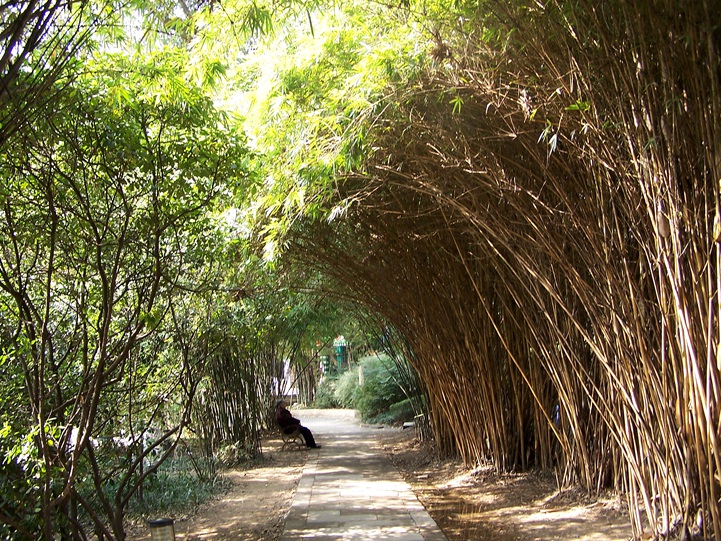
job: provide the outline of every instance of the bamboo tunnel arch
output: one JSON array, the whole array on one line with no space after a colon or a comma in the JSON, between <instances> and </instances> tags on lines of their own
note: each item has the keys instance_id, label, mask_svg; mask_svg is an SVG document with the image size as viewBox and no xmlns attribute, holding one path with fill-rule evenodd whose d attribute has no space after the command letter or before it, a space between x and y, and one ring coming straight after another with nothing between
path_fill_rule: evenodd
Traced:
<instances>
[{"instance_id":1,"label":"bamboo tunnel arch","mask_svg":"<svg viewBox=\"0 0 721 541\"><path fill-rule=\"evenodd\" d=\"M423 91L397 90L382 118L376 118L373 145L378 149L364 170L345 178L337 198L354 201L345 217L330 223L302 224L294 231L289 256L326 274L328 288L350 290L355 299L390 321L410 342L416 368L428 388L432 423L438 442L470 462L490 461L500 470L554 468L566 483L581 483L591 494L611 486L627 494L636 535L649 523L657 533L700 530L705 537L721 539L721 494L719 318L719 191L721 144L718 127L721 96L717 72L719 46L702 28L713 28L712 16L700 2L687 17L673 17L674 2L661 2L642 19L623 2L606 5L613 14L594 11L570 21L549 20L545 33L522 27L529 37L523 57L503 62L510 49L494 51L475 35L448 46L454 51L452 70L437 69L415 85ZM454 115L447 96L460 96L463 110ZM687 37L691 45L664 38L671 32ZM596 35L596 42L579 40L578 35ZM634 45L621 49L616 44L625 38Z\"/></svg>"}]
</instances>

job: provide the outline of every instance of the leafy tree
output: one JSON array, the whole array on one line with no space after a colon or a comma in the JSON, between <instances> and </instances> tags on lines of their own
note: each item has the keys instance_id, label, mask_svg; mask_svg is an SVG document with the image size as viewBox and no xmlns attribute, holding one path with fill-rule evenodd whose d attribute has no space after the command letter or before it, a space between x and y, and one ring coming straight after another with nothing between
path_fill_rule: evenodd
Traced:
<instances>
[{"instance_id":1,"label":"leafy tree","mask_svg":"<svg viewBox=\"0 0 721 541\"><path fill-rule=\"evenodd\" d=\"M32 130L20 133L5 145L0 175L3 180L0 278L6 354L13 364L2 376L11 380L22 373L28 419L2 432L12 444L4 459L22 465L25 479L35 478L28 493L35 503L8 511L7 523L22 536L36 529L47 540L57 531L82 536L87 521L107 538L123 538L123 509L153 468L143 469L148 457L160 449L167 455L189 421L189 411L197 383L188 349L164 347L168 340L191 340L188 330L171 317L179 299L199 293L214 283L211 263L224 239L221 211L235 189L247 180L248 152L229 119L216 110L201 88L186 83L181 70L187 59L166 50L143 61L114 56L87 65L88 75L60 93L56 111ZM126 458L114 465L106 446L122 425L128 430ZM17 517L26 522L33 509L39 509L34 525L24 526ZM153 442L146 440L150 426L160 430ZM109 494L106 489L111 478L118 482Z\"/></svg>"}]
</instances>

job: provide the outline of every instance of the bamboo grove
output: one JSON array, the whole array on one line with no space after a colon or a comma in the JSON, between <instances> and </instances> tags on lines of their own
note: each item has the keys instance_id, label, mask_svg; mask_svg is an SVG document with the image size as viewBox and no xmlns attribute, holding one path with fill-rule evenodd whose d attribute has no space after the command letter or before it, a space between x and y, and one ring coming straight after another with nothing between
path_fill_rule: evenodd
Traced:
<instances>
[{"instance_id":1,"label":"bamboo grove","mask_svg":"<svg viewBox=\"0 0 721 541\"><path fill-rule=\"evenodd\" d=\"M477 10L454 28L436 32L435 62L410 85L399 85L365 122L372 126L367 143L375 149L369 161L346 176L337 191L337 202L349 208L341 220L296 226L289 256L328 275L327 285L382 314L411 344L412 360L427 389L432 427L439 443L471 463L491 461L500 471L553 467L562 483L581 483L591 495L612 487L626 495L636 536L646 531L721 539L721 492L719 319L721 215L719 196L721 169L719 34L721 12L712 2L654 2L508 2Z\"/></svg>"},{"instance_id":2,"label":"bamboo grove","mask_svg":"<svg viewBox=\"0 0 721 541\"><path fill-rule=\"evenodd\" d=\"M0 108L0 277L3 349L0 358L4 494L0 495L0 532L51 539L57 531L72 539L124 538L124 513L158 463L146 469L144 461L154 449L169 457L187 429L197 429L209 455L230 442L254 452L286 359L300 367L300 392L312 397L315 331L333 325L323 308L294 297L306 272L325 294L357 303L376 320L389 323L418 375L436 442L471 463L492 463L498 470L553 469L563 485L578 483L593 495L609 487L625 494L635 534L721 539L720 373L721 107L721 11L713 0L602 0L410 1L396 6L283 2L281 7L236 1L183 3L179 19L173 2L122 5L88 2L69 4L17 0L1 11ZM347 30L302 53L313 67L305 72L289 62L282 77L260 75L279 53L258 54L274 8L278 17L298 15L309 42L320 33L322 17L346 17ZM290 264L270 273L258 262L253 225ZM116 55L125 8L144 31L129 30L129 41L142 34L148 43ZM133 443L122 457L108 444L126 428ZM280 26L278 42L291 42L298 20ZM144 435L162 420L166 432L148 447ZM266 84L277 87L254 102L245 92ZM256 223L228 224L229 206Z\"/></svg>"}]
</instances>

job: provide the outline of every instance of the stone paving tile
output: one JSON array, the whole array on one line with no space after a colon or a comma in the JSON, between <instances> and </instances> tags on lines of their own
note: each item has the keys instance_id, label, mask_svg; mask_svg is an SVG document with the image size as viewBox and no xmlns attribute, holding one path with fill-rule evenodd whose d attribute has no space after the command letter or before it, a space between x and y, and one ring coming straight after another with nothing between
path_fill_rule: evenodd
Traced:
<instances>
[{"instance_id":1,"label":"stone paving tile","mask_svg":"<svg viewBox=\"0 0 721 541\"><path fill-rule=\"evenodd\" d=\"M412 541L446 541L445 537L389 460L375 451L369 442L373 437L373 429L364 428L349 419L325 420L322 415L305 422L313 431L323 448L309 456L287 517L281 541L364 541L369 540Z\"/></svg>"}]
</instances>

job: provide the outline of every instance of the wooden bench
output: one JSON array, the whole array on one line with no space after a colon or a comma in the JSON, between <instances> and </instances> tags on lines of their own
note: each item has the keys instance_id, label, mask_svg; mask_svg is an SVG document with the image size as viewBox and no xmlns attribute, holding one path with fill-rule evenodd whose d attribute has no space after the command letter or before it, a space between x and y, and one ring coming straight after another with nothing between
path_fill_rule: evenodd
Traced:
<instances>
[{"instance_id":1,"label":"wooden bench","mask_svg":"<svg viewBox=\"0 0 721 541\"><path fill-rule=\"evenodd\" d=\"M305 442L300 432L298 425L294 425L286 428L278 427L279 431L283 444L281 450L283 450L287 447L291 447L295 445L300 448L305 447Z\"/></svg>"}]
</instances>

